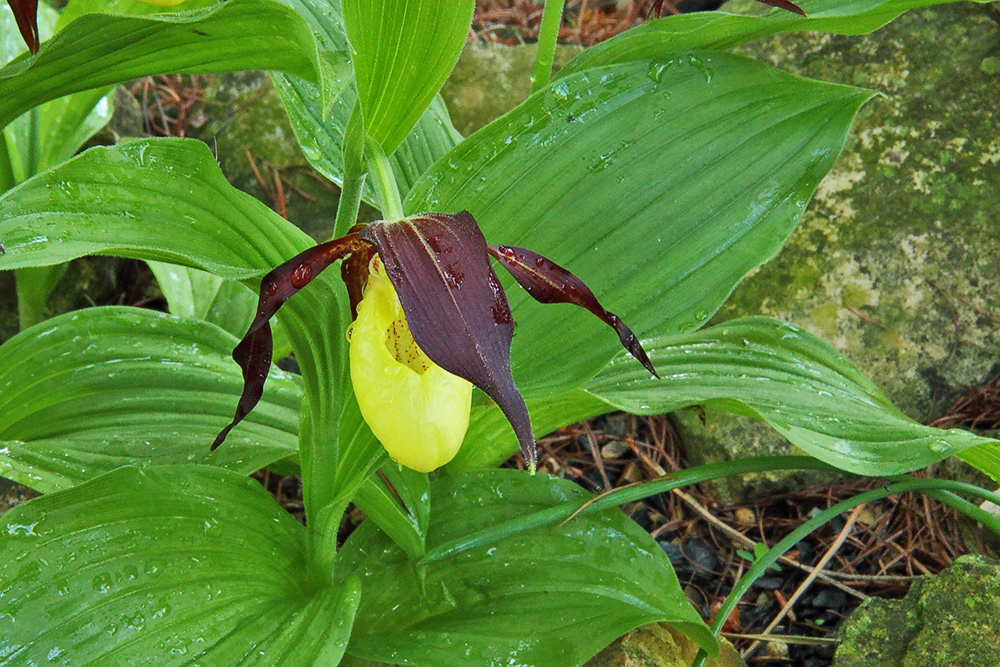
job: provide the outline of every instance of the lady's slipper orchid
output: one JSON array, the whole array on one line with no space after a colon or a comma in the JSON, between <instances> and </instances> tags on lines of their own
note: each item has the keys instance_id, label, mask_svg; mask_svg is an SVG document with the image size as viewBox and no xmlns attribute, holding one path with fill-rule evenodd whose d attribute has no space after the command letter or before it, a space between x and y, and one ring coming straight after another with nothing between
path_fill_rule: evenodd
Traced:
<instances>
[{"instance_id":1,"label":"lady's slipper orchid","mask_svg":"<svg viewBox=\"0 0 1000 667\"><path fill-rule=\"evenodd\" d=\"M589 288L580 279L542 255L514 246L488 246L472 215L464 211L457 214L428 213L392 222L374 222L338 239L314 247L285 262L263 278L256 318L232 355L242 368L245 385L233 422L215 439L214 450L259 401L273 352L269 320L287 300L333 262L346 258L342 270L356 319L350 330L352 381L362 414L393 459L417 471L430 471L448 462L458 450L468 425L472 384L478 387L495 401L510 422L532 471L535 465L535 446L527 408L511 377L509 357L514 325L507 300L488 257L495 257L530 295L542 303L572 303L586 308L615 329L624 347L655 376L653 366L633 333L616 315L604 309Z\"/></svg>"}]
</instances>

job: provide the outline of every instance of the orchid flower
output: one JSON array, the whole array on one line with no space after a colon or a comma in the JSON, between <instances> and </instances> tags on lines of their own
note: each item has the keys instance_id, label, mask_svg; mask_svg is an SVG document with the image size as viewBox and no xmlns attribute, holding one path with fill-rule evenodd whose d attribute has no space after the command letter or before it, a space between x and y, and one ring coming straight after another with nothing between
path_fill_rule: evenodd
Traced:
<instances>
[{"instance_id":1,"label":"orchid flower","mask_svg":"<svg viewBox=\"0 0 1000 667\"><path fill-rule=\"evenodd\" d=\"M282 304L333 262L345 258L342 269L355 319L349 330L351 378L362 415L393 460L420 472L432 471L454 458L468 426L473 384L494 400L509 420L532 472L536 461L535 443L526 405L510 374L510 349L514 326L508 301L488 258L492 255L534 299L543 303L572 303L586 308L615 329L624 347L656 377L655 370L634 334L616 315L604 309L589 288L575 275L543 256L518 246L488 245L472 215L465 211L455 214L428 213L390 222L378 221L352 230L347 236L315 246L280 265L263 278L256 318L232 355L243 370L244 388L233 422L215 439L214 450L259 401L271 361L272 345L269 321Z\"/></svg>"}]
</instances>

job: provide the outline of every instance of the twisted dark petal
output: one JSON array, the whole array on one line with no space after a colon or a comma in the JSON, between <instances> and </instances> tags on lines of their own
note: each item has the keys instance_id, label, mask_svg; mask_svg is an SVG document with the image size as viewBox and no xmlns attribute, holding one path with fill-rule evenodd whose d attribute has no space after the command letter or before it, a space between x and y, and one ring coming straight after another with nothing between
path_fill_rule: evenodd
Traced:
<instances>
[{"instance_id":1,"label":"twisted dark petal","mask_svg":"<svg viewBox=\"0 0 1000 667\"><path fill-rule=\"evenodd\" d=\"M341 275L348 292L352 320L357 319L357 307L363 297L364 291L369 275L369 263L375 252L373 246L363 243L361 248L355 251L345 259L341 266ZM364 227L360 225L352 228L352 232L357 229Z\"/></svg>"},{"instance_id":2,"label":"twisted dark petal","mask_svg":"<svg viewBox=\"0 0 1000 667\"><path fill-rule=\"evenodd\" d=\"M28 45L28 50L34 53L38 53L38 0L6 0L14 14L14 18L17 22L17 29L21 31L21 35L24 39L24 43Z\"/></svg>"},{"instance_id":3,"label":"twisted dark petal","mask_svg":"<svg viewBox=\"0 0 1000 667\"><path fill-rule=\"evenodd\" d=\"M806 16L806 13L798 6L788 0L757 0L757 1L767 5L796 13L802 16Z\"/></svg>"},{"instance_id":4,"label":"twisted dark petal","mask_svg":"<svg viewBox=\"0 0 1000 667\"><path fill-rule=\"evenodd\" d=\"M585 308L610 326L616 331L623 346L634 357L655 377L659 377L647 355L636 337L617 315L603 308L593 293L581 279L549 259L539 254L521 247L505 245L489 246L491 253L532 297L542 303L570 303Z\"/></svg>"},{"instance_id":5,"label":"twisted dark petal","mask_svg":"<svg viewBox=\"0 0 1000 667\"><path fill-rule=\"evenodd\" d=\"M211 446L212 450L216 449L225 439L231 430L247 416L260 400L272 359L273 345L269 321L286 301L303 288L331 264L349 254L364 248L365 244L360 241L356 232L338 239L312 247L280 265L264 276L261 285L257 313L246 334L234 350L233 358L240 365L244 380L244 386L233 421L221 431Z\"/></svg>"},{"instance_id":6,"label":"twisted dark petal","mask_svg":"<svg viewBox=\"0 0 1000 667\"><path fill-rule=\"evenodd\" d=\"M372 223L360 233L360 238L373 244L377 250L399 298L415 341L431 360L446 370L468 380L492 398L504 413L518 438L522 451L533 470L536 458L535 444L526 405L511 377L509 354L513 332L513 322L506 297L489 262L487 244L475 221L467 211L452 215L431 213L395 222Z\"/></svg>"}]
</instances>

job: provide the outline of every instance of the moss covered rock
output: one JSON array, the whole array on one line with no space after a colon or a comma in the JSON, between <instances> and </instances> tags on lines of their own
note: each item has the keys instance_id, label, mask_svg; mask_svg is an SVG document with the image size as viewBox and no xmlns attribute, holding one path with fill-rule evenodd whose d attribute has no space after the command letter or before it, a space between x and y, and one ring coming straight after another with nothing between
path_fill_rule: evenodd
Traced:
<instances>
[{"instance_id":1,"label":"moss covered rock","mask_svg":"<svg viewBox=\"0 0 1000 667\"><path fill-rule=\"evenodd\" d=\"M1000 663L1000 635L997 631L1000 620L1000 563L981 557L965 556L960 558L946 572L917 580L903 600L870 599L851 614L840 630L840 644L834 658L834 667L997 667Z\"/></svg>"},{"instance_id":2,"label":"moss covered rock","mask_svg":"<svg viewBox=\"0 0 1000 667\"><path fill-rule=\"evenodd\" d=\"M800 324L834 346L877 383L902 410L916 420L928 421L941 414L965 386L982 383L1000 359L1000 196L1000 121L996 100L1000 74L991 66L1000 38L1000 30L987 5L955 4L911 11L876 33L862 37L843 37L817 33L779 35L740 48L743 53L807 77L871 88L883 92L862 110L843 154L820 186L801 223L777 257L743 282L715 319L721 320L761 313ZM707 427L684 415L678 419L682 434L698 445L688 449L694 459L712 460L779 451L782 438L747 425L750 420L709 413Z\"/></svg>"}]
</instances>

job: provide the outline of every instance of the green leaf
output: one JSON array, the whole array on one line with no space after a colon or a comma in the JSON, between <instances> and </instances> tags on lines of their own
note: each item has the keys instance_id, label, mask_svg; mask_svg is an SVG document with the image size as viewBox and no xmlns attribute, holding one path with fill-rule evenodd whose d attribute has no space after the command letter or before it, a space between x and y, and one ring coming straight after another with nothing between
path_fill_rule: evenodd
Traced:
<instances>
[{"instance_id":1,"label":"green leaf","mask_svg":"<svg viewBox=\"0 0 1000 667\"><path fill-rule=\"evenodd\" d=\"M474 405L471 413L469 428L461 448L455 458L447 465L446 470L451 473L499 466L519 449L518 442L506 418L497 406L491 403L487 405ZM572 423L611 411L614 407L580 389L555 396L526 400L534 431L538 436L542 436Z\"/></svg>"},{"instance_id":2,"label":"green leaf","mask_svg":"<svg viewBox=\"0 0 1000 667\"><path fill-rule=\"evenodd\" d=\"M308 236L258 201L232 187L222 175L209 148L200 142L180 139L148 139L91 150L0 195L0 240L8 251L0 257L0 269L46 265L96 253L168 262L208 271L229 280L244 280L256 290L260 275L314 244ZM336 455L337 427L347 370L344 334L349 318L346 295L336 271L325 273L283 307L281 317L302 369L308 403L309 437L321 439L330 455ZM324 493L337 493L326 481L333 473L322 472ZM312 460L303 460L304 473L311 468Z\"/></svg>"},{"instance_id":3,"label":"green leaf","mask_svg":"<svg viewBox=\"0 0 1000 667\"><path fill-rule=\"evenodd\" d=\"M241 280L257 276L313 244L309 237L256 200L232 187L223 176L209 148L198 141L178 139L142 139L90 150L0 195L0 240L7 250L0 258L0 270L56 264L89 254L109 254L170 262L204 270L226 279Z\"/></svg>"},{"instance_id":4,"label":"green leaf","mask_svg":"<svg viewBox=\"0 0 1000 667\"><path fill-rule=\"evenodd\" d=\"M271 77L288 115L293 130L306 158L314 168L332 181L341 184L343 177L343 138L350 116L358 98L353 82L348 85L327 114L323 113L318 87L302 79L274 72ZM454 128L440 94L436 95L413 129L389 159L401 191L404 196L418 177L461 140L461 136ZM304 17L316 34L323 50L347 52L348 47L339 0L283 0ZM376 205L375 194L370 184L366 184L362 194L369 204Z\"/></svg>"},{"instance_id":5,"label":"green leaf","mask_svg":"<svg viewBox=\"0 0 1000 667\"><path fill-rule=\"evenodd\" d=\"M209 445L231 416L242 387L242 376L229 357L237 339L214 326L147 310L123 307L100 307L59 316L20 333L0 348L0 474L44 492L67 488L121 466L178 463L205 463L247 474L283 458L296 456L301 386L297 377L272 369L262 403L220 449L209 453Z\"/></svg>"},{"instance_id":6,"label":"green leaf","mask_svg":"<svg viewBox=\"0 0 1000 667\"><path fill-rule=\"evenodd\" d=\"M996 442L956 429L946 431L918 424L903 414L872 383L828 345L797 327L765 317L751 317L727 322L686 336L660 337L647 344L661 379L652 379L620 355L583 388L619 409L639 414L657 414L692 405L705 405L764 419L799 448L829 464L861 475L878 476L902 473L920 468L968 448Z\"/></svg>"},{"instance_id":7,"label":"green leaf","mask_svg":"<svg viewBox=\"0 0 1000 667\"><path fill-rule=\"evenodd\" d=\"M352 501L411 558L418 558L424 553L426 536L430 519L429 475L404 468L389 461L380 468L391 486L378 475L367 478Z\"/></svg>"},{"instance_id":8,"label":"green leaf","mask_svg":"<svg viewBox=\"0 0 1000 667\"><path fill-rule=\"evenodd\" d=\"M762 16L739 15L722 12L700 12L667 17L638 26L586 50L561 70L557 76L563 77L591 68L615 63L666 57L692 49L725 49L776 33L802 31L822 31L847 35L859 35L878 29L909 9L946 3L952 0L825 0L807 0L797 3L807 14L806 18L779 9Z\"/></svg>"},{"instance_id":9,"label":"green leaf","mask_svg":"<svg viewBox=\"0 0 1000 667\"><path fill-rule=\"evenodd\" d=\"M364 113L366 133L391 154L408 134L436 94L456 63L469 31L475 5L474 0L345 0L343 8L344 24L351 47L358 96Z\"/></svg>"},{"instance_id":10,"label":"green leaf","mask_svg":"<svg viewBox=\"0 0 1000 667\"><path fill-rule=\"evenodd\" d=\"M310 586L307 574L303 528L254 481L225 470L191 466L167 466L147 469L123 468L65 492L48 495L15 508L0 520L0 588L4 602L0 616L0 653L4 664L154 664L162 666L260 664L306 667L337 664L349 637L359 596L356 579L337 585Z\"/></svg>"},{"instance_id":11,"label":"green leaf","mask_svg":"<svg viewBox=\"0 0 1000 667\"><path fill-rule=\"evenodd\" d=\"M292 10L273 0L231 0L211 8L182 13L137 17L89 14L74 20L43 46L38 54L30 58L21 57L0 70L0 126L5 126L20 114L37 105L70 93L103 87L131 79L158 73L198 73L253 69L278 70L304 77L320 84L323 107L328 107L347 81L319 50L309 26Z\"/></svg>"},{"instance_id":12,"label":"green leaf","mask_svg":"<svg viewBox=\"0 0 1000 667\"><path fill-rule=\"evenodd\" d=\"M396 664L427 666L482 664L542 665L548 667L577 666L614 639L640 624L663 621L675 626L704 647L715 648L715 641L687 600L662 550L637 526L615 509L578 518L565 525L532 530L429 564L418 573L402 551L370 524L363 524L344 545L338 570L361 578L363 597L348 652L354 656ZM493 470L440 479L431 485L434 507L426 543L429 548L483 527L585 497L586 493L570 482L508 470Z\"/></svg>"},{"instance_id":13,"label":"green leaf","mask_svg":"<svg viewBox=\"0 0 1000 667\"><path fill-rule=\"evenodd\" d=\"M553 82L510 113L468 138L441 160L418 182L404 204L406 212L470 210L490 242L523 245L552 259L584 280L606 308L620 315L639 337L693 330L705 322L748 271L774 256L796 225L814 189L841 150L853 117L872 92L797 78L754 61L724 53L693 53L671 67L639 61L592 69ZM512 352L515 379L526 398L566 393L600 369L615 354L619 340L590 314L568 305L538 305L509 278L503 279L518 326Z\"/></svg>"},{"instance_id":14,"label":"green leaf","mask_svg":"<svg viewBox=\"0 0 1000 667\"><path fill-rule=\"evenodd\" d=\"M227 280L203 271L167 263L151 261L148 264L167 300L170 312L181 317L203 320L217 325L238 338L245 334L254 315L257 303L257 294L241 283ZM272 324L272 334L274 338L274 359L280 359L291 353L290 343L284 330L276 319Z\"/></svg>"}]
</instances>

